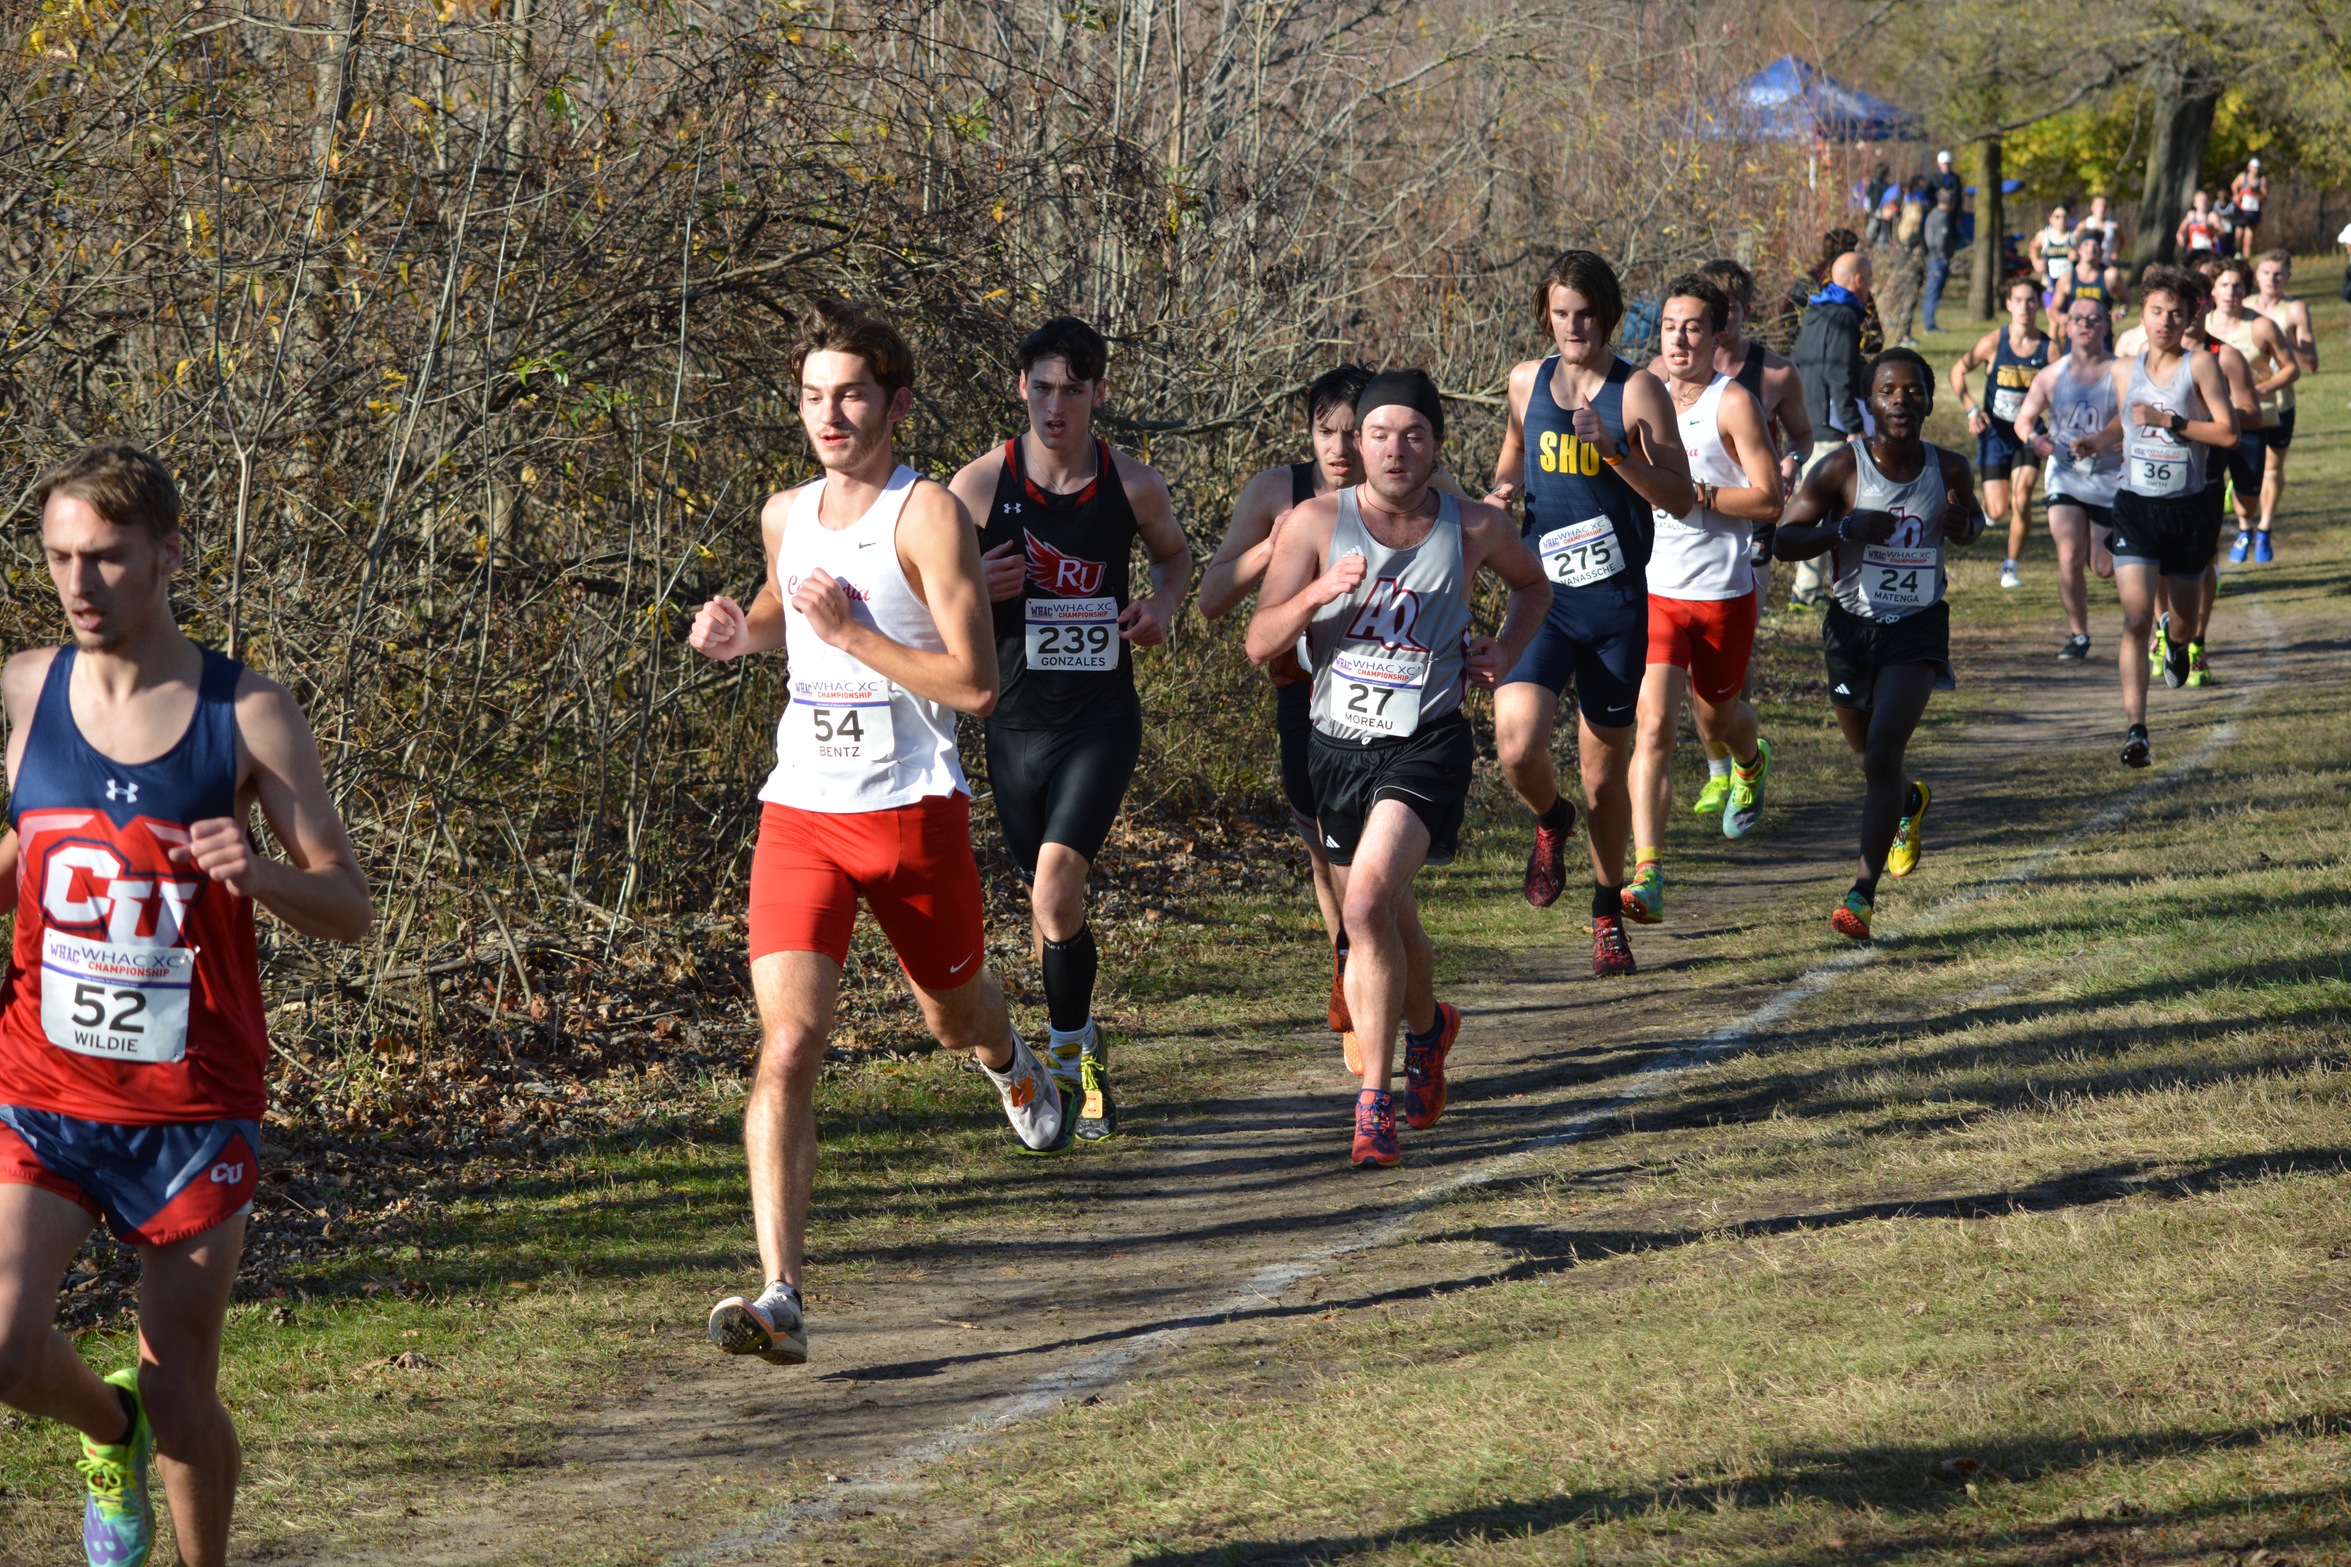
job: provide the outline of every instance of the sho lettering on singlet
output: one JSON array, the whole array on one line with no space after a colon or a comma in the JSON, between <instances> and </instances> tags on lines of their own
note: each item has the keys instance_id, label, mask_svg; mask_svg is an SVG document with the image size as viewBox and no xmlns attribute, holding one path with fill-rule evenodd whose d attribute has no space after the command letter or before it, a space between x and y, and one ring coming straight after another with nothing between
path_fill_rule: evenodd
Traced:
<instances>
[{"instance_id":1,"label":"sho lettering on singlet","mask_svg":"<svg viewBox=\"0 0 2351 1567\"><path fill-rule=\"evenodd\" d=\"M1537 448L1537 465L1542 472L1579 475L1586 478L1596 477L1604 465L1600 449L1571 432L1546 430L1541 433Z\"/></svg>"},{"instance_id":2,"label":"sho lettering on singlet","mask_svg":"<svg viewBox=\"0 0 2351 1567\"><path fill-rule=\"evenodd\" d=\"M894 687L878 674L863 678L791 680L791 699L786 711L786 729L796 756L815 770L840 776L852 776L889 767L895 754L895 732L891 700Z\"/></svg>"}]
</instances>

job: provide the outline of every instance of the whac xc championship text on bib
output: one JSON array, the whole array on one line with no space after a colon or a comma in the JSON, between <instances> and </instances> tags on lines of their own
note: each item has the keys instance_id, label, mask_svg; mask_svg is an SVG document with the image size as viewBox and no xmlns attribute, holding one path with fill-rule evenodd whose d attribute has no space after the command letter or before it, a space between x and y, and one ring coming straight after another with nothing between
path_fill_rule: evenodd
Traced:
<instances>
[{"instance_id":1,"label":"whac xc championship text on bib","mask_svg":"<svg viewBox=\"0 0 2351 1567\"><path fill-rule=\"evenodd\" d=\"M896 749L890 683L877 675L865 680L793 680L785 719L797 754L821 771L851 773L889 765Z\"/></svg>"},{"instance_id":2,"label":"whac xc championship text on bib","mask_svg":"<svg viewBox=\"0 0 2351 1567\"><path fill-rule=\"evenodd\" d=\"M1863 548L1863 596L1877 618L1892 619L1928 607L1938 599L1937 548L1872 545Z\"/></svg>"},{"instance_id":3,"label":"whac xc championship text on bib","mask_svg":"<svg viewBox=\"0 0 2351 1567\"><path fill-rule=\"evenodd\" d=\"M1417 731L1420 713L1420 694L1428 679L1429 657L1425 652L1400 650L1375 652L1349 649L1337 653L1331 667L1333 716L1340 722L1355 729L1392 737L1406 737Z\"/></svg>"},{"instance_id":4,"label":"whac xc championship text on bib","mask_svg":"<svg viewBox=\"0 0 2351 1567\"><path fill-rule=\"evenodd\" d=\"M2128 487L2138 494L2154 497L2168 497L2184 494L2189 484L2189 454L2186 444L2164 432L2158 435L2142 427L2126 444L2126 456L2129 464Z\"/></svg>"}]
</instances>

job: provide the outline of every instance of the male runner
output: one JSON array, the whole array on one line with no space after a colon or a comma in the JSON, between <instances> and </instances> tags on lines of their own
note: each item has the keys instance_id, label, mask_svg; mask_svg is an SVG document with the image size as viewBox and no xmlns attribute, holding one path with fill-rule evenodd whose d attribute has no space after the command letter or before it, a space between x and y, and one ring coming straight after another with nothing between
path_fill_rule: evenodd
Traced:
<instances>
[{"instance_id":1,"label":"male runner","mask_svg":"<svg viewBox=\"0 0 2351 1567\"><path fill-rule=\"evenodd\" d=\"M2261 422L2259 428L2241 428L2238 446L2228 455L2240 531L2228 555L2232 563L2273 562L2272 530L2276 501L2268 454L2277 420L2291 409L2292 387L2301 374L2300 358L2287 334L2265 315L2247 309L2253 286L2253 268L2243 259L2230 259L2212 280L2212 303L2203 320L2207 336L2242 353L2256 379L2253 389Z\"/></svg>"},{"instance_id":2,"label":"male runner","mask_svg":"<svg viewBox=\"0 0 2351 1567\"><path fill-rule=\"evenodd\" d=\"M1066 315L1046 321L1018 345L1019 387L1029 413L1029 429L964 466L949 486L980 526L1003 690L984 728L995 807L1007 849L1029 884L1033 928L1049 1013L1049 1065L1064 1092L1083 1092L1076 1135L1097 1140L1116 1131L1102 1034L1091 1013L1099 956L1086 915L1086 884L1139 758L1143 725L1130 650L1164 643L1189 583L1189 549L1160 474L1093 435L1093 413L1107 397L1107 343L1090 325ZM1142 600L1130 597L1131 556L1139 538L1149 558L1153 592Z\"/></svg>"},{"instance_id":3,"label":"male runner","mask_svg":"<svg viewBox=\"0 0 2351 1567\"><path fill-rule=\"evenodd\" d=\"M2110 319L2123 300L2125 292L2122 270L2105 261L2102 240L2086 226L2077 233L2073 249L2073 260L2056 287L2051 311L2053 319L2062 321L2075 299L2090 299L2101 303Z\"/></svg>"},{"instance_id":4,"label":"male runner","mask_svg":"<svg viewBox=\"0 0 2351 1567\"><path fill-rule=\"evenodd\" d=\"M2110 213L2108 199L2103 193L2091 197L2088 211L2076 226L2077 237L2094 236L2099 240L2102 254L2110 259L2119 256L2119 225Z\"/></svg>"},{"instance_id":5,"label":"male runner","mask_svg":"<svg viewBox=\"0 0 2351 1567\"><path fill-rule=\"evenodd\" d=\"M1444 415L1435 384L1420 371L1389 371L1373 377L1358 401L1365 482L1301 504L1280 530L1246 638L1251 659L1267 664L1307 638L1313 685L1310 760L1324 845L1337 871L1352 952L1344 983L1363 1065L1351 1157L1357 1167L1394 1165L1399 1157L1389 1071L1398 1022L1405 1028L1405 1119L1416 1130L1434 1125L1447 1105L1446 1060L1461 1024L1459 1011L1433 997L1433 949L1418 919L1412 884L1421 865L1450 861L1457 848L1476 746L1460 704L1468 681L1491 688L1531 641L1550 596L1541 566L1502 510L1437 492L1431 483L1443 439ZM1472 589L1480 569L1490 569L1511 592L1504 625L1493 639L1472 634Z\"/></svg>"},{"instance_id":6,"label":"male runner","mask_svg":"<svg viewBox=\"0 0 2351 1567\"><path fill-rule=\"evenodd\" d=\"M2175 232L2175 247L2184 261L2192 264L2200 255L2218 255L2221 236L2220 220L2212 210L2210 197L2206 191L2199 189L2192 193L2190 209L2182 218Z\"/></svg>"},{"instance_id":7,"label":"male runner","mask_svg":"<svg viewBox=\"0 0 2351 1567\"><path fill-rule=\"evenodd\" d=\"M1621 896L1624 916L1644 925L1662 918L1665 883L1661 860L1670 796L1672 755L1685 689L1700 737L1721 744L1737 761L1735 782L1719 817L1725 837L1742 837L1760 822L1770 754L1752 707L1742 699L1757 623L1750 554L1754 530L1776 522L1782 498L1781 477L1758 400L1717 367L1716 339L1729 317L1729 301L1707 278L1693 272L1670 282L1661 311L1662 362L1698 501L1686 518L1654 513L1655 541L1648 569L1649 641L1630 779L1636 870Z\"/></svg>"},{"instance_id":8,"label":"male runner","mask_svg":"<svg viewBox=\"0 0 2351 1567\"><path fill-rule=\"evenodd\" d=\"M2237 255L2249 254L2262 221L2264 204L2268 193L2268 181L2262 171L2262 159L2253 156L2231 183L2230 197L2237 210L2237 225L2244 232Z\"/></svg>"},{"instance_id":9,"label":"male runner","mask_svg":"<svg viewBox=\"0 0 2351 1567\"><path fill-rule=\"evenodd\" d=\"M2224 264L2218 257L2207 257L2180 273L2184 283L2196 291L2193 300L2184 303L2187 320L2182 342L2187 351L2210 357L2219 365L2230 405L2237 417L2240 440L2222 459L2207 463L2202 503L2217 530L2228 508L2227 496L2233 476L2260 474L2259 460L2248 458L2243 437L2251 431L2258 440L2262 423L2261 405L2249 361L2232 345L2212 337L2205 327L2212 304L2212 282ZM2186 644L2185 686L2202 687L2209 682L2208 649L2211 610L2218 594L2217 556L2205 566L2200 583L2202 637ZM2168 671L2171 594L2168 579L2158 577L2155 596L2158 616L2149 654L2150 678Z\"/></svg>"},{"instance_id":10,"label":"male runner","mask_svg":"<svg viewBox=\"0 0 2351 1567\"><path fill-rule=\"evenodd\" d=\"M2061 203L2051 209L2043 230L2034 236L2033 245L2044 291L2041 300L2045 307L2054 308L2055 292L2071 266L2075 233L2067 206Z\"/></svg>"},{"instance_id":11,"label":"male runner","mask_svg":"<svg viewBox=\"0 0 2351 1567\"><path fill-rule=\"evenodd\" d=\"M216 1392L223 1325L257 1181L269 1046L257 963L256 902L303 936L356 942L372 923L368 886L329 794L307 721L287 690L185 637L173 618L169 586L186 559L180 498L167 471L146 452L119 440L94 446L54 468L35 485L43 551L71 634L66 645L14 654L0 678L7 719L10 833L0 843L0 912L14 912L14 942L0 1010L0 1401L81 1433L86 1560L98 1567L140 1567L155 1534L147 1461L159 1459L182 1563L210 1567L223 1563L242 1458L236 1431ZM138 1362L100 1377L53 1326L62 1277L98 1219L141 1257ZM257 805L286 858L262 854L248 832Z\"/></svg>"},{"instance_id":12,"label":"male runner","mask_svg":"<svg viewBox=\"0 0 2351 1567\"><path fill-rule=\"evenodd\" d=\"M1991 515L2008 517L2007 551L1998 580L2005 590L2022 586L2017 564L2030 532L2031 498L2038 474L2033 447L2019 444L2012 423L2036 374L2050 362L2050 343L2039 327L2040 288L2032 278L2012 278L2004 292L2010 323L1983 336L1952 367L1948 376L1978 443L1977 467L1984 486L1984 502ZM1968 394L1968 371L1979 366L1987 367L1984 403L1979 404Z\"/></svg>"},{"instance_id":13,"label":"male runner","mask_svg":"<svg viewBox=\"0 0 2351 1567\"><path fill-rule=\"evenodd\" d=\"M2146 351L2116 362L2112 370L2120 422L2103 434L2100 445L2121 441L2125 466L2116 498L2112 547L2125 627L2118 663L2127 732L2121 760L2135 769L2151 765L2151 750L2145 716L2149 672L2144 652L2154 623L2157 578L2170 580L2171 624L2163 653L2165 680L2174 687L2187 683L2190 646L2201 644L2210 606L2202 581L2217 552L2220 515L2204 496L2209 448L2234 448L2239 428L2221 368L2214 356L2194 351L2185 339L2201 289L2178 268L2152 268L2142 282L2140 320Z\"/></svg>"},{"instance_id":14,"label":"male runner","mask_svg":"<svg viewBox=\"0 0 2351 1567\"><path fill-rule=\"evenodd\" d=\"M969 792L955 743L955 713L986 714L997 702L998 672L975 530L956 496L897 462L893 433L913 408L913 354L893 323L872 307L828 299L806 311L792 356L803 427L823 473L814 481L768 498L761 517L767 577L748 612L729 596L713 597L696 616L688 644L715 661L784 648L791 698L777 729L777 764L765 783L749 900L749 967L763 1033L744 1120L755 1233L767 1284L755 1298L728 1296L711 1311L709 1338L724 1351L795 1365L808 1358L801 1281L804 1241L818 1149L814 1097L860 895L898 955L931 1032L945 1048L970 1052L989 1076L1021 1145L1036 1152L1065 1145L1071 1119L1049 1073L1013 1028L999 985L984 965L983 896L969 836Z\"/></svg>"},{"instance_id":15,"label":"male runner","mask_svg":"<svg viewBox=\"0 0 2351 1567\"><path fill-rule=\"evenodd\" d=\"M1624 313L1619 280L1602 256L1571 249L1555 259L1535 290L1535 316L1557 346L1550 356L1517 364L1509 379L1509 419L1488 503L1506 505L1524 491L1524 535L1537 549L1553 592L1544 624L1497 692L1495 706L1498 755L1514 789L1536 817L1536 832L1524 879L1524 896L1538 908L1555 902L1565 887L1564 849L1574 810L1559 792L1550 746L1561 693L1573 675L1579 711L1578 753L1590 820L1595 975L1631 974L1636 965L1622 926L1622 877L1631 820L1628 774L1648 641L1647 568L1654 536L1653 511L1686 516L1696 503L1672 403L1661 382L1618 357L1611 342Z\"/></svg>"},{"instance_id":16,"label":"male runner","mask_svg":"<svg viewBox=\"0 0 2351 1567\"><path fill-rule=\"evenodd\" d=\"M2112 329L2105 303L2087 295L2076 295L2064 314L2069 352L2037 374L2012 425L2018 439L2049 462L2048 519L2058 558L2059 593L2070 634L2056 656L2062 661L2085 661L2090 649L2085 566L2108 578L2113 572L2108 545L2114 497L2121 475L2120 449L2097 438L2117 419L2111 360L2106 348ZM2037 428L2046 414L2046 429Z\"/></svg>"},{"instance_id":17,"label":"male runner","mask_svg":"<svg viewBox=\"0 0 2351 1567\"><path fill-rule=\"evenodd\" d=\"M2305 376L2315 376L2319 369L2314 330L2308 303L2283 294L2292 276L2292 256L2284 249L2273 249L2262 254L2255 265L2256 294L2249 307L2271 321L2287 337ZM2282 493L2287 454L2293 439L2296 420L2296 389L2291 383L2284 388L2266 429L2267 469L2263 490L2264 504L2273 510Z\"/></svg>"},{"instance_id":18,"label":"male runner","mask_svg":"<svg viewBox=\"0 0 2351 1567\"><path fill-rule=\"evenodd\" d=\"M1715 369L1731 376L1762 405L1772 446L1779 454L1782 495L1792 493L1797 480L1813 453L1814 431L1805 403L1803 383L1792 362L1746 336L1753 312L1754 280L1752 272L1734 259L1720 258L1705 263L1698 272L1724 292L1730 304L1729 324L1716 341ZM1710 775L1691 809L1699 817L1720 819L1732 788L1733 761L1726 744L1700 736ZM1751 554L1758 619L1766 606L1770 579L1768 538L1757 537ZM1751 702L1756 672L1751 659L1741 701ZM1651 373L1665 379L1662 363L1652 363Z\"/></svg>"},{"instance_id":19,"label":"male runner","mask_svg":"<svg viewBox=\"0 0 2351 1567\"><path fill-rule=\"evenodd\" d=\"M1866 383L1876 434L1855 438L1817 464L1785 512L1775 537L1775 554L1800 559L1830 554L1833 599L1824 621L1824 649L1836 716L1850 747L1862 760L1866 783L1860 825L1859 875L1830 918L1833 929L1855 941L1869 938L1880 874L1908 875L1920 860L1930 790L1905 772L1906 747L1934 690L1953 688L1944 553L1946 544L1971 545L1987 526L1965 460L1920 438L1932 400L1933 372L1916 351L1894 347L1871 361Z\"/></svg>"}]
</instances>

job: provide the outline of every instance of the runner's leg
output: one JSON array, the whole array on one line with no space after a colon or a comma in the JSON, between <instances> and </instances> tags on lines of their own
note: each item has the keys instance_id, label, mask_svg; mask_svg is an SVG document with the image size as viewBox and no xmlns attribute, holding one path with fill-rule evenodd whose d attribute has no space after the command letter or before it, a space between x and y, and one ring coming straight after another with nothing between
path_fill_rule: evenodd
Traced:
<instances>
[{"instance_id":1,"label":"runner's leg","mask_svg":"<svg viewBox=\"0 0 2351 1567\"><path fill-rule=\"evenodd\" d=\"M2006 558L2019 561L2030 537L2031 498L2037 476L2037 469L2020 463L2012 468L2007 488L2010 504L2010 514Z\"/></svg>"},{"instance_id":2,"label":"runner's leg","mask_svg":"<svg viewBox=\"0 0 2351 1567\"><path fill-rule=\"evenodd\" d=\"M787 951L762 955L751 964L751 977L763 1034L745 1110L745 1139L755 1234L766 1280L801 1285L805 1233L817 1160L817 1130L813 1097L835 1012L840 965L821 952Z\"/></svg>"},{"instance_id":3,"label":"runner's leg","mask_svg":"<svg viewBox=\"0 0 2351 1567\"><path fill-rule=\"evenodd\" d=\"M1646 668L1639 701L1634 750L1629 771L1629 790L1632 812L1632 837L1637 849L1661 849L1665 841L1671 790L1671 767L1688 675L1676 665L1653 663Z\"/></svg>"},{"instance_id":4,"label":"runner's leg","mask_svg":"<svg viewBox=\"0 0 2351 1567\"><path fill-rule=\"evenodd\" d=\"M1861 822L1858 888L1873 896L1901 819L1908 811L1910 782L1905 770L1906 748L1935 688L1936 668L1929 663L1896 664L1879 671L1868 715L1838 709L1839 722L1862 759L1865 787Z\"/></svg>"},{"instance_id":5,"label":"runner's leg","mask_svg":"<svg viewBox=\"0 0 2351 1567\"><path fill-rule=\"evenodd\" d=\"M1700 735L1711 746L1721 746L1726 756L1756 757L1759 751L1760 728L1759 717L1749 702L1742 697L1723 704L1711 703L1694 691L1691 700L1694 723Z\"/></svg>"},{"instance_id":6,"label":"runner's leg","mask_svg":"<svg viewBox=\"0 0 2351 1567\"><path fill-rule=\"evenodd\" d=\"M2282 493L2284 474L2288 452L2285 447L2271 444L2266 446L2265 465L2261 487L2258 529L2263 533L2271 532L2275 514Z\"/></svg>"},{"instance_id":7,"label":"runner's leg","mask_svg":"<svg viewBox=\"0 0 2351 1567\"><path fill-rule=\"evenodd\" d=\"M2171 600L2173 607L2172 637L2177 641L2194 644L2203 641L2216 595L2217 581L2215 569L2208 567L2204 573L2192 576L2175 576L2171 578Z\"/></svg>"},{"instance_id":8,"label":"runner's leg","mask_svg":"<svg viewBox=\"0 0 2351 1567\"><path fill-rule=\"evenodd\" d=\"M2114 560L2113 573L2125 627L2118 650L2118 667L2126 727L2144 725L2151 670L2146 652L2156 616L2156 598L2163 579L2154 563L2133 559Z\"/></svg>"},{"instance_id":9,"label":"runner's leg","mask_svg":"<svg viewBox=\"0 0 2351 1567\"><path fill-rule=\"evenodd\" d=\"M1629 775L1635 732L1634 725L1596 727L1578 711L1579 764L1587 802L1590 849L1597 886L1610 895L1608 912L1616 912L1615 894L1620 893L1633 819ZM1596 891L1594 913L1599 913L1600 894Z\"/></svg>"},{"instance_id":10,"label":"runner's leg","mask_svg":"<svg viewBox=\"0 0 2351 1567\"><path fill-rule=\"evenodd\" d=\"M1561 695L1538 682L1521 680L1501 685L1494 698L1497 756L1516 795L1539 820L1561 799L1550 745Z\"/></svg>"},{"instance_id":11,"label":"runner's leg","mask_svg":"<svg viewBox=\"0 0 2351 1567\"><path fill-rule=\"evenodd\" d=\"M1389 797L1373 803L1350 866L1343 868L1344 914L1352 943L1345 987L1364 1064L1363 1089L1389 1090L1395 1041L1400 1024L1423 1033L1434 1024L1433 951L1418 918L1411 886L1431 847L1429 830L1404 802Z\"/></svg>"},{"instance_id":12,"label":"runner's leg","mask_svg":"<svg viewBox=\"0 0 2351 1567\"><path fill-rule=\"evenodd\" d=\"M2050 503L2047 513L2058 566L2058 592L2071 635L2085 638L2089 633L2085 569L2087 562L2090 526L2087 512L2061 501Z\"/></svg>"},{"instance_id":13,"label":"runner's leg","mask_svg":"<svg viewBox=\"0 0 2351 1567\"><path fill-rule=\"evenodd\" d=\"M220 1567L227 1561L227 1541L242 1456L235 1428L217 1393L222 1331L247 1223L239 1215L184 1243L141 1249L139 1391L154 1433L156 1454L184 1567Z\"/></svg>"},{"instance_id":14,"label":"runner's leg","mask_svg":"<svg viewBox=\"0 0 2351 1567\"><path fill-rule=\"evenodd\" d=\"M26 1184L0 1184L0 1402L34 1417L55 1421L105 1444L123 1438L128 1420L121 1400L54 1326L59 1290L66 1270L96 1223L89 1211L62 1195Z\"/></svg>"}]
</instances>

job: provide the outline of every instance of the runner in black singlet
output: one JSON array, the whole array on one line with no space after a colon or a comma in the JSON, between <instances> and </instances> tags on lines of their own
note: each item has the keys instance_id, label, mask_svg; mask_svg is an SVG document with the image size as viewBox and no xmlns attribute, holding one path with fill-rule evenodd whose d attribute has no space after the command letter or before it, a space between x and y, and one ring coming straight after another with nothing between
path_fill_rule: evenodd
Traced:
<instances>
[{"instance_id":1,"label":"runner in black singlet","mask_svg":"<svg viewBox=\"0 0 2351 1567\"><path fill-rule=\"evenodd\" d=\"M984 727L991 785L1005 843L1030 885L1032 914L1050 1017L1049 1066L1064 1090L1084 1094L1076 1136L1099 1139L1116 1130L1100 1031L1091 1013L1098 958L1084 903L1086 880L1120 805L1140 752L1142 727L1131 648L1163 643L1189 583L1189 549L1161 475L1092 434L1092 413L1107 396L1107 344L1092 327L1071 317L1056 317L1022 340L1017 357L1030 428L960 470L950 486L977 518L993 609L1002 692ZM1130 599L1131 556L1138 538L1151 560L1152 593Z\"/></svg>"}]
</instances>

